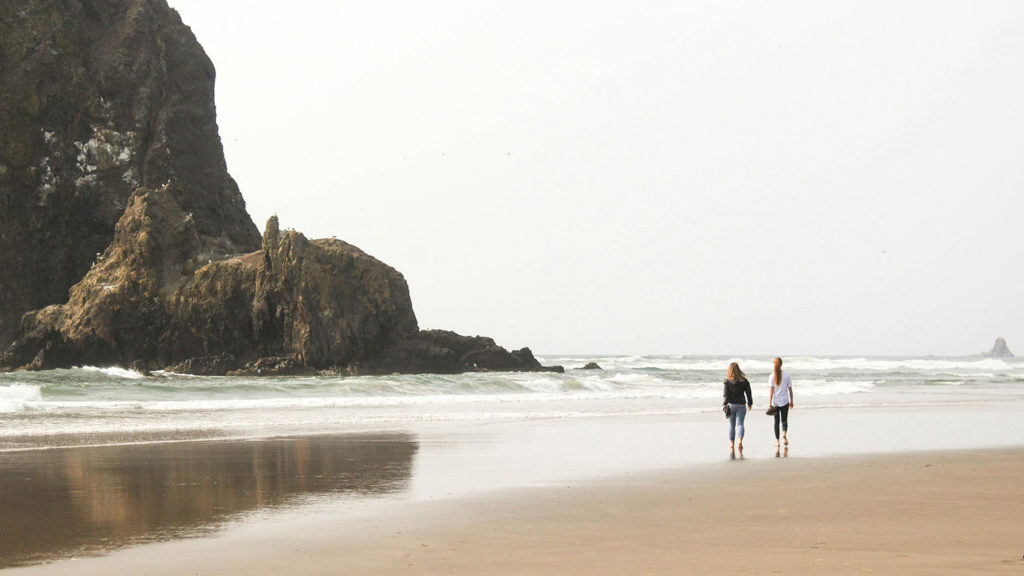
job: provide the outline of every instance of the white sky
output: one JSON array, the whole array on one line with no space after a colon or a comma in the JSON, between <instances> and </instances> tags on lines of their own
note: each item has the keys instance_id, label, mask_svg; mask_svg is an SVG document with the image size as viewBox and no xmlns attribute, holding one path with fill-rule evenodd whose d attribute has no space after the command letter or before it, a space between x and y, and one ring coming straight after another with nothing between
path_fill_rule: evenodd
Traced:
<instances>
[{"instance_id":1,"label":"white sky","mask_svg":"<svg viewBox=\"0 0 1024 576\"><path fill-rule=\"evenodd\" d=\"M421 326L490 336L507 348L529 346L539 354L970 354L989 348L997 335L1024 354L1024 2L950 2L784 2L318 1L171 0L216 65L218 120L228 162L259 228L271 214L310 237L338 236L404 273Z\"/></svg>"}]
</instances>

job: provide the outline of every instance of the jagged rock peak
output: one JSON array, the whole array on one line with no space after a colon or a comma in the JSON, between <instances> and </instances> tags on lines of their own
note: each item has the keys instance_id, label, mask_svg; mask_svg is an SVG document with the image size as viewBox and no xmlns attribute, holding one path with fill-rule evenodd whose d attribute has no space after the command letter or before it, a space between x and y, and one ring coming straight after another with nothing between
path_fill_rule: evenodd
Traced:
<instances>
[{"instance_id":1,"label":"jagged rock peak","mask_svg":"<svg viewBox=\"0 0 1024 576\"><path fill-rule=\"evenodd\" d=\"M279 221L277 215L275 214L268 219L265 228L263 238L263 246L264 250L275 247L278 243L280 238L280 230Z\"/></svg>"}]
</instances>

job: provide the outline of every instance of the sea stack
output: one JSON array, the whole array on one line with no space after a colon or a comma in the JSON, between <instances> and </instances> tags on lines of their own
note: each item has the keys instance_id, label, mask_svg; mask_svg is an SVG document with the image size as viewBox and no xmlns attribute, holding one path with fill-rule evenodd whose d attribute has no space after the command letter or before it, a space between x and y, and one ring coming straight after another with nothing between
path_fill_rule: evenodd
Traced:
<instances>
[{"instance_id":1,"label":"sea stack","mask_svg":"<svg viewBox=\"0 0 1024 576\"><path fill-rule=\"evenodd\" d=\"M544 369L528 349L509 352L488 338L419 330L403 275L357 248L341 241L309 239L270 220L262 237L246 211L242 195L226 168L214 107L214 67L191 32L165 0L26 0L0 4L0 249L0 369L45 369L90 364L214 374L271 374L322 371L353 373Z\"/></svg>"},{"instance_id":2,"label":"sea stack","mask_svg":"<svg viewBox=\"0 0 1024 576\"><path fill-rule=\"evenodd\" d=\"M1008 347L1004 338L1000 337L995 340L993 348L990 351L982 353L982 356L991 357L1013 357L1014 355Z\"/></svg>"}]
</instances>

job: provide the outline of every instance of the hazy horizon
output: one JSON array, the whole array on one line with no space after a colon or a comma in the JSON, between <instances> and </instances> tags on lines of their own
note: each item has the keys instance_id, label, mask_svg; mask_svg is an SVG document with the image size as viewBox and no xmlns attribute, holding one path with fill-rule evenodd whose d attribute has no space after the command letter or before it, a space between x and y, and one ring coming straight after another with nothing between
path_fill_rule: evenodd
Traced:
<instances>
[{"instance_id":1,"label":"hazy horizon","mask_svg":"<svg viewBox=\"0 0 1024 576\"><path fill-rule=\"evenodd\" d=\"M1024 300L1020 296L1024 195L1024 5L1019 2L782 3L650 2L639 3L353 2L273 2L170 0L216 65L218 123L228 164L258 227L276 213L282 225L313 237L337 236L405 274L420 326L489 336L508 349L528 346L538 354L843 355L969 355L988 350L999 336L1015 351L1024 345Z\"/></svg>"}]
</instances>

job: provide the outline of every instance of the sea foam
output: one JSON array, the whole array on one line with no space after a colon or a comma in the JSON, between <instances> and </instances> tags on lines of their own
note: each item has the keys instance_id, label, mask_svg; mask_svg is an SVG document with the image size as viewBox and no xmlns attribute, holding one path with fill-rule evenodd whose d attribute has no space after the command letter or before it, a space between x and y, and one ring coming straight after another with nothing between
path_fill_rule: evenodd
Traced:
<instances>
[{"instance_id":1,"label":"sea foam","mask_svg":"<svg viewBox=\"0 0 1024 576\"><path fill-rule=\"evenodd\" d=\"M41 386L24 384L13 384L8 386L0 386L0 413L7 413L20 411L25 409L26 405L33 402L40 402L42 399L42 390Z\"/></svg>"},{"instance_id":2,"label":"sea foam","mask_svg":"<svg viewBox=\"0 0 1024 576\"><path fill-rule=\"evenodd\" d=\"M125 379L141 379L147 377L139 372L117 367L105 367L83 366L78 369L88 372L97 372L111 377Z\"/></svg>"}]
</instances>

